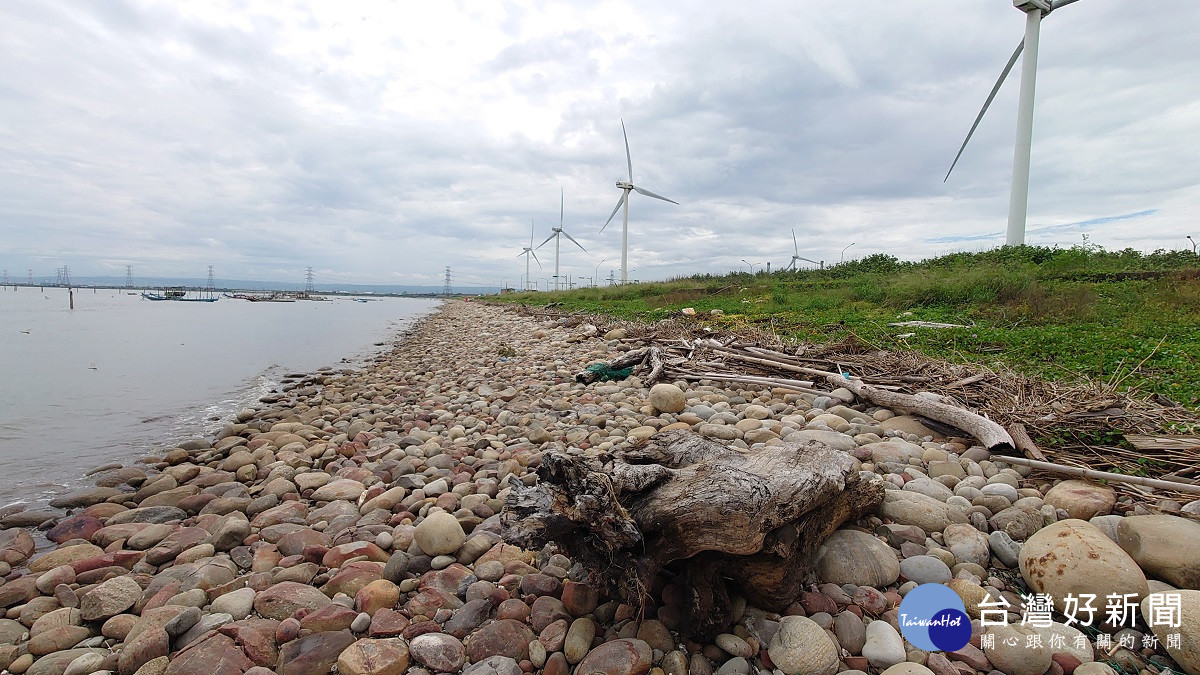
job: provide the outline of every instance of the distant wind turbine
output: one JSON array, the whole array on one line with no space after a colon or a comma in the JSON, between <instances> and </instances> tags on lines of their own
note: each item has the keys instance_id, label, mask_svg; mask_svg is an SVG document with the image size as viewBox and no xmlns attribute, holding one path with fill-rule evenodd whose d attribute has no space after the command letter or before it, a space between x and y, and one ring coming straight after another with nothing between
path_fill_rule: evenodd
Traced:
<instances>
[{"instance_id":1,"label":"distant wind turbine","mask_svg":"<svg viewBox=\"0 0 1200 675\"><path fill-rule=\"evenodd\" d=\"M786 269L786 271L792 271L796 270L799 261L804 261L819 265L823 270L823 262L820 262L803 257L798 255L798 244L795 233L793 228L791 231L794 244L794 252L789 265Z\"/></svg>"},{"instance_id":2,"label":"distant wind turbine","mask_svg":"<svg viewBox=\"0 0 1200 675\"><path fill-rule=\"evenodd\" d=\"M526 260L525 287L522 289L528 292L530 283L530 271L529 260L531 256L537 263L541 270L541 265L534 252L533 244L534 236L534 224L531 219L531 232L530 245L523 248L522 253L518 254L518 257L525 256Z\"/></svg>"},{"instance_id":3,"label":"distant wind turbine","mask_svg":"<svg viewBox=\"0 0 1200 675\"><path fill-rule=\"evenodd\" d=\"M1041 18L1054 10L1078 0L1013 0L1014 7L1026 13L1025 35L1013 53L993 87L960 148L944 180L948 180L949 176L995 96L1023 51L1020 91L1019 95L1017 125L1006 241L1006 245L1017 246L1024 244L1028 201L1029 173L1038 50Z\"/></svg>"},{"instance_id":4,"label":"distant wind turbine","mask_svg":"<svg viewBox=\"0 0 1200 675\"><path fill-rule=\"evenodd\" d=\"M600 231L602 233L617 212L624 207L622 242L621 275L621 283L628 283L628 219L629 195L631 190L647 196L679 205L675 201L633 184L632 164L627 135L622 118L621 123L627 157L628 181L616 180L616 186L622 190L622 194L616 206Z\"/></svg>"},{"instance_id":5,"label":"distant wind turbine","mask_svg":"<svg viewBox=\"0 0 1200 675\"><path fill-rule=\"evenodd\" d=\"M560 226L552 229L553 234L536 247L539 248L544 245L552 239L555 239L555 272L554 277L555 291L559 290L560 280L559 272L560 250L561 236L564 236L586 253L586 249L563 229L563 221L565 202L565 198L560 189Z\"/></svg>"}]
</instances>

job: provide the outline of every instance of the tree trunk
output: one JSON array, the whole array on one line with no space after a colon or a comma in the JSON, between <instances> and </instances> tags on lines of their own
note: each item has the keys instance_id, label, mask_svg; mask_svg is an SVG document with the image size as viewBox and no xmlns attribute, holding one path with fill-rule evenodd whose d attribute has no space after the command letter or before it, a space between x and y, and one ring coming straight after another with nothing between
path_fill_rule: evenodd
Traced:
<instances>
[{"instance_id":1,"label":"tree trunk","mask_svg":"<svg viewBox=\"0 0 1200 675\"><path fill-rule=\"evenodd\" d=\"M614 456L588 457L551 452L543 456L538 484L528 488L514 481L502 513L502 535L506 541L533 550L553 542L589 570L593 580L624 601L645 609L653 600L648 593L664 569L688 592L670 595L683 599L670 609L681 619L681 631L698 639L709 639L729 626L732 616L730 596L737 592L764 609L781 611L797 598L811 580L815 553L825 538L845 522L872 510L883 498L880 484L861 481L850 455L815 442L766 447L751 451L727 447L686 430L655 434L645 444Z\"/></svg>"}]
</instances>

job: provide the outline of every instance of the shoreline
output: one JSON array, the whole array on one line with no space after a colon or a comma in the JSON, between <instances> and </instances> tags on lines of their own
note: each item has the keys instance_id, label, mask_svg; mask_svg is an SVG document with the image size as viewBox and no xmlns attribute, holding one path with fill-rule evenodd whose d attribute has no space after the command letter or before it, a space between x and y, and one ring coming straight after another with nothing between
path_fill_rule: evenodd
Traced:
<instances>
[{"instance_id":1,"label":"shoreline","mask_svg":"<svg viewBox=\"0 0 1200 675\"><path fill-rule=\"evenodd\" d=\"M1115 543L1094 540L1106 569L1122 569L1112 587L1165 591L1164 576L1185 584L1200 582L1200 569L1185 537L1200 524L1176 516L1112 516L1111 489L1081 483L1059 490L956 440L942 438L916 421L873 406L835 406L804 395L698 384L679 391L685 401L677 414L656 410L638 378L582 386L573 374L625 347L594 330L524 317L497 306L449 301L418 319L359 369L312 372L281 388L277 399L241 413L215 437L186 439L153 459L93 473L93 487L60 497L70 512L45 533L54 546L38 549L25 529L0 530L0 608L0 665L11 672L228 673L340 673L533 672L565 675L574 667L605 672L746 675L775 666L787 674L904 668L906 673L1047 672L1105 674L1092 651L1070 650L1075 662L1049 650L979 649L985 630L960 654L924 653L902 642L896 628L896 604L917 582L950 583L978 624L979 601L999 597L1020 604L1016 556L1059 527L1078 527L1107 541L1126 520L1148 537L1166 532L1175 545L1133 559ZM499 517L510 476L531 485L543 452L554 450L592 455L629 446L664 428L689 428L738 448L816 438L851 454L861 470L888 484L889 503L836 535L842 540L815 586L783 613L747 608L713 645L688 641L666 596L654 617L638 622L631 608L590 585L585 571L559 552L521 550L501 541ZM1114 656L1147 671L1165 655L1133 649ZM1184 595L1184 619L1200 623L1200 597Z\"/></svg>"}]
</instances>

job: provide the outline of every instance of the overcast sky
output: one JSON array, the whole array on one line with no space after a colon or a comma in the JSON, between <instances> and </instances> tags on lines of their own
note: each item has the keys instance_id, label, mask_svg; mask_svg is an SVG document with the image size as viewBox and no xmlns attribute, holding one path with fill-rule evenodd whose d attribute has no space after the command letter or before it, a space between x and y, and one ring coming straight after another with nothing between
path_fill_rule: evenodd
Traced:
<instances>
[{"instance_id":1,"label":"overcast sky","mask_svg":"<svg viewBox=\"0 0 1200 675\"><path fill-rule=\"evenodd\" d=\"M994 80L1023 34L1024 16L1009 0L804 2L290 2L249 0L186 2L7 0L0 5L0 264L12 277L47 276L66 263L74 274L201 275L210 263L220 278L302 281L309 265L319 281L440 285L443 267L451 266L456 284L519 282L532 219L536 245L558 224L560 188L565 191L565 227L588 251L564 243L561 273L583 278L620 268L620 214L598 235L621 193L613 183L626 173L620 119L628 129L635 183L680 202L678 206L633 194L630 213L630 278L649 279L790 261L794 227L802 257L831 262L882 252L908 259L1001 245L1006 224L1019 74L1015 69L947 184L942 177ZM1046 16L1042 26L1032 160L1028 243L1067 246L1089 240L1109 248L1191 248L1184 235L1200 238L1200 4L1194 0L1083 0ZM542 279L554 273L553 241L539 250Z\"/></svg>"}]
</instances>

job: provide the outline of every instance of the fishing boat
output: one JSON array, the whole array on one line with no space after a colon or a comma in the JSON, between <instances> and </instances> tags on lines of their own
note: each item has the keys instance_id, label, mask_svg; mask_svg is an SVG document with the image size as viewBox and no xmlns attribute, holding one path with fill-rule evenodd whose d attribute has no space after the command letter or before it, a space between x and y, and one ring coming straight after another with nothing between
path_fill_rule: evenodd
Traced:
<instances>
[{"instance_id":1,"label":"fishing boat","mask_svg":"<svg viewBox=\"0 0 1200 675\"><path fill-rule=\"evenodd\" d=\"M195 302L216 302L220 297L209 291L199 291L199 295L190 298L186 289L182 287L171 287L164 288L157 292L144 292L141 294L142 298L153 301L172 301Z\"/></svg>"}]
</instances>

